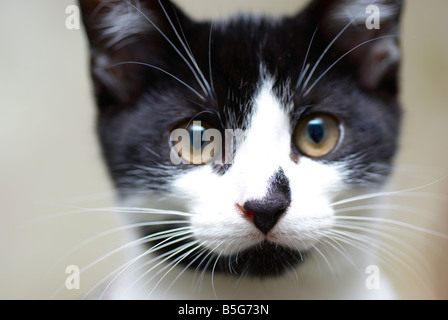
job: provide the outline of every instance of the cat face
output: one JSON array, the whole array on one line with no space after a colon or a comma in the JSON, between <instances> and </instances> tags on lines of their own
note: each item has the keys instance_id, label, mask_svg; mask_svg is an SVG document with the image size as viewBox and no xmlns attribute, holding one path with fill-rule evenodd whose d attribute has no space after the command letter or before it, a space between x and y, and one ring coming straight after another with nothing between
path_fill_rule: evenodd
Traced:
<instances>
[{"instance_id":1,"label":"cat face","mask_svg":"<svg viewBox=\"0 0 448 320\"><path fill-rule=\"evenodd\" d=\"M90 42L93 80L98 107L98 131L105 159L122 201L131 205L162 209L163 219L187 219L186 236L154 252L171 252L177 248L184 264L196 268L210 255L213 269L231 273L264 276L277 275L305 260L308 252L330 233L334 224L334 202L345 194L364 188L377 188L386 180L397 145L401 110L397 101L397 78L399 55L397 35L401 1L376 1L381 13L381 29L368 29L365 24L367 3L360 1L313 1L300 14L280 19L242 16L223 21L194 22L168 1L155 1L81 1L86 29ZM147 227L142 235L162 233L186 224L175 223L162 227ZM179 129L185 134L182 140L172 134Z\"/></svg>"}]
</instances>

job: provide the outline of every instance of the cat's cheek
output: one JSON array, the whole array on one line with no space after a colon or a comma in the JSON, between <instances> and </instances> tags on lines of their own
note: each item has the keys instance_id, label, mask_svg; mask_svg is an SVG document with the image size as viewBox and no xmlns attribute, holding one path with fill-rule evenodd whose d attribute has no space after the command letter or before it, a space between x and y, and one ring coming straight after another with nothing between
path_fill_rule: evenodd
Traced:
<instances>
[{"instance_id":1,"label":"cat's cheek","mask_svg":"<svg viewBox=\"0 0 448 320\"><path fill-rule=\"evenodd\" d=\"M290 212L282 218L268 236L268 240L276 243L280 245L301 251L306 251L311 249L323 239L327 233L331 231L334 225L334 216L333 211L329 208L323 208L317 215L317 213L310 215L301 215L296 213Z\"/></svg>"}]
</instances>

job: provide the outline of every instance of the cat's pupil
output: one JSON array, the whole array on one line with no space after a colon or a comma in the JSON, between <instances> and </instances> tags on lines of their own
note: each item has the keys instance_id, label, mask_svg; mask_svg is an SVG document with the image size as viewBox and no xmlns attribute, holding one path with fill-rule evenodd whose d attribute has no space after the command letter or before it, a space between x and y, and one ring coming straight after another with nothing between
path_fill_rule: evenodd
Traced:
<instances>
[{"instance_id":1,"label":"cat's pupil","mask_svg":"<svg viewBox=\"0 0 448 320\"><path fill-rule=\"evenodd\" d=\"M307 135L311 142L312 142L317 145L321 143L324 139L326 134L325 126L324 122L322 118L316 118L311 120L310 120L307 125Z\"/></svg>"}]
</instances>

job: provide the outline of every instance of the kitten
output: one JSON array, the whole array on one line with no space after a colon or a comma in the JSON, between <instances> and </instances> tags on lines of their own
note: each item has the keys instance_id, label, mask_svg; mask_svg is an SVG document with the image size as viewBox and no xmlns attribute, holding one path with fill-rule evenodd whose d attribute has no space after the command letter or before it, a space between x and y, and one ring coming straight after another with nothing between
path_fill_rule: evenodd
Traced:
<instances>
[{"instance_id":1,"label":"kitten","mask_svg":"<svg viewBox=\"0 0 448 320\"><path fill-rule=\"evenodd\" d=\"M129 211L128 223L140 225L128 249L139 249L103 292L102 298L188 299L193 298L263 298L278 299L319 298L393 298L396 294L382 273L379 287L369 288L367 270L380 264L368 243L354 240L353 227L359 221L337 211L353 195L382 188L391 171L400 129L400 108L397 95L400 52L398 41L399 22L402 4L399 0L360 1L337 0L314 0L300 13L281 18L244 15L214 22L195 22L168 0L113 1L81 0L80 4L90 45L91 70L98 111L98 132L104 157L124 211ZM368 28L366 9L373 3L379 10L379 28Z\"/></svg>"}]
</instances>

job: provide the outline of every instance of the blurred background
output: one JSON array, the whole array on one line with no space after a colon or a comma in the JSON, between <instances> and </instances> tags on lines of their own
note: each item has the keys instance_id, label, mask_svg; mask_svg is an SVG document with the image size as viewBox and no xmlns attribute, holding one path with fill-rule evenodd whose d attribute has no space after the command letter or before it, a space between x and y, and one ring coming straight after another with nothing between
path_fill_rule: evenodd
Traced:
<instances>
[{"instance_id":1,"label":"blurred background","mask_svg":"<svg viewBox=\"0 0 448 320\"><path fill-rule=\"evenodd\" d=\"M116 248L117 238L105 237L83 246L83 240L120 225L110 213L84 209L113 206L113 192L102 162L95 134L95 114L88 73L87 48L83 30L71 30L66 27L67 6L74 4L75 0L28 0L16 1L0 0L0 299L78 299L104 274L105 265L98 263L83 276L80 290L68 290L64 285L67 264L86 266L108 250ZM448 0L407 0L402 25L403 64L402 69L402 100L405 112L400 154L397 159L397 170L388 189L396 190L426 186L403 200L402 204L416 209L413 213L409 211L399 213L403 221L448 235L448 184L445 178L448 168L448 40L445 33L448 10ZM419 270L420 259L427 261L422 282L412 268L403 268L398 282L402 297L414 299L448 299L448 240L416 230L416 236L408 243L415 251L416 260L410 260L408 264ZM178 5L197 19L222 16L237 12L261 12L274 15L294 12L303 6L305 0L225 0L177 0Z\"/></svg>"}]
</instances>

